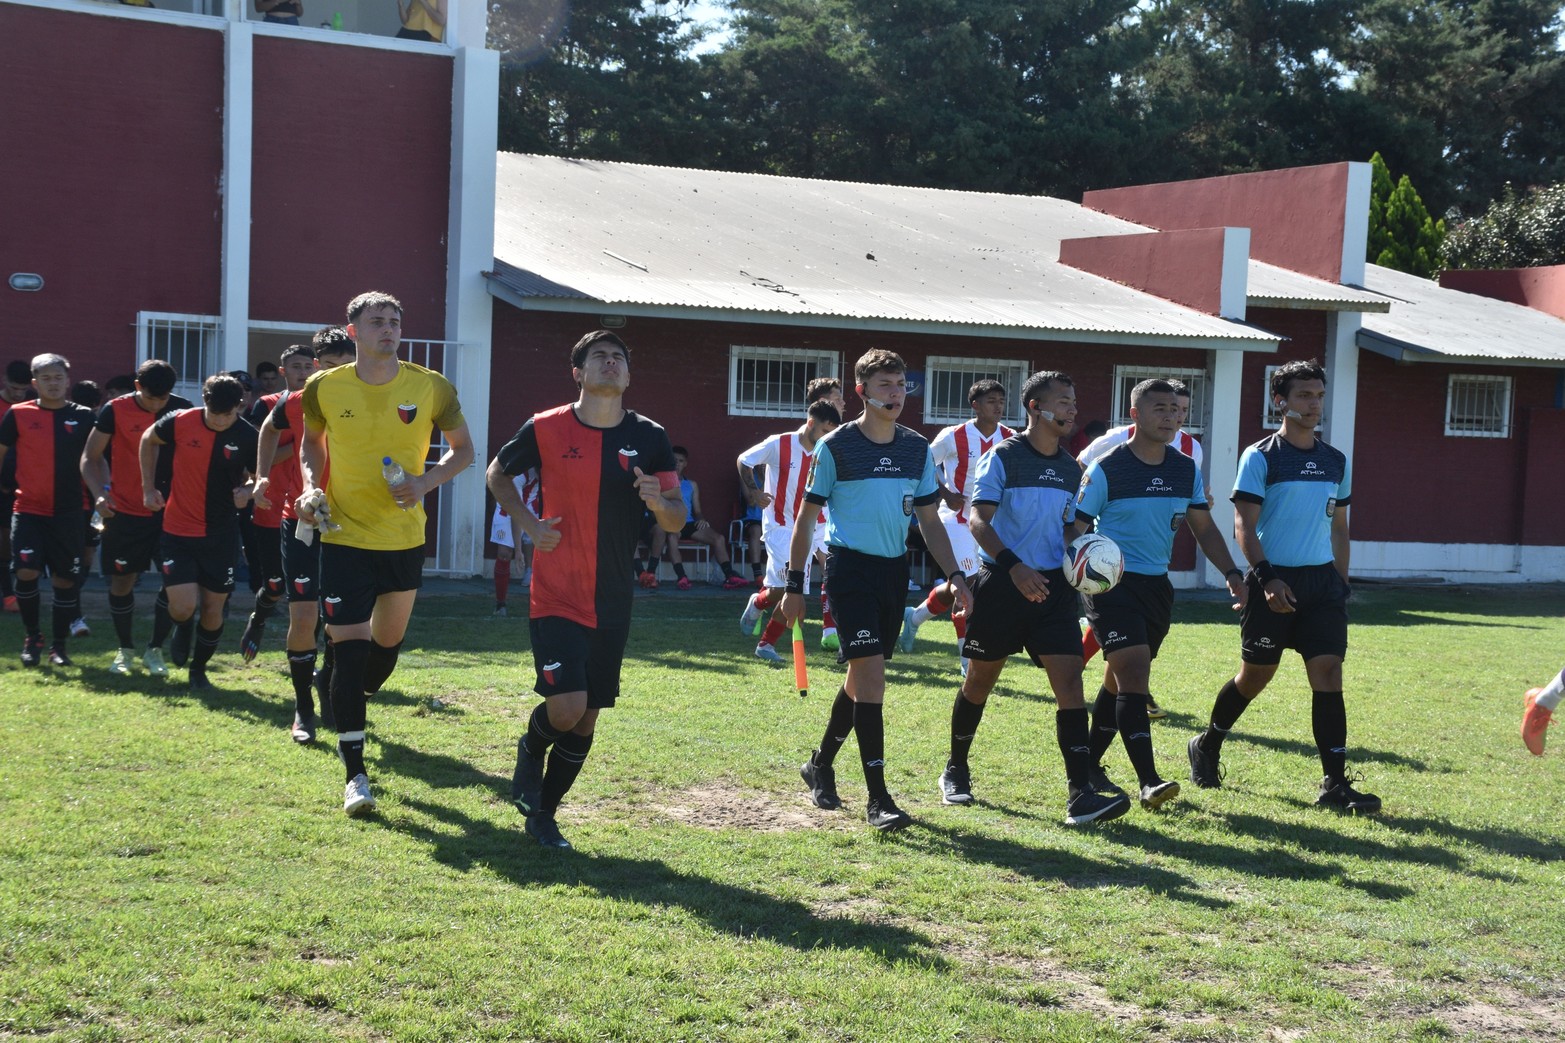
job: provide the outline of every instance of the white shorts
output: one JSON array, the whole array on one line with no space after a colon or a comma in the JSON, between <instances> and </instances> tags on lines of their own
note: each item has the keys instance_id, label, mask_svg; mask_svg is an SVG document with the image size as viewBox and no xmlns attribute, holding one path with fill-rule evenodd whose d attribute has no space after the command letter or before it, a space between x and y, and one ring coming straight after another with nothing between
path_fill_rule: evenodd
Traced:
<instances>
[{"instance_id":1,"label":"white shorts","mask_svg":"<svg viewBox=\"0 0 1565 1043\"><path fill-rule=\"evenodd\" d=\"M978 572L980 565L977 543L967 525L952 518L944 521L944 525L957 566L965 575L972 576Z\"/></svg>"},{"instance_id":2,"label":"white shorts","mask_svg":"<svg viewBox=\"0 0 1565 1043\"><path fill-rule=\"evenodd\" d=\"M793 527L776 526L770 529L763 537L767 551L765 582L766 588L781 589L786 585L786 575L793 533ZM806 594L810 593L810 583L813 567L814 553L804 565ZM824 539L817 528L817 538L821 541L818 546L824 547Z\"/></svg>"},{"instance_id":3,"label":"white shorts","mask_svg":"<svg viewBox=\"0 0 1565 1043\"><path fill-rule=\"evenodd\" d=\"M493 515L490 533L490 541L499 546L510 547L514 549L512 519L497 507ZM517 528L515 531L520 538L520 542L525 545L530 545L531 541L525 532Z\"/></svg>"}]
</instances>

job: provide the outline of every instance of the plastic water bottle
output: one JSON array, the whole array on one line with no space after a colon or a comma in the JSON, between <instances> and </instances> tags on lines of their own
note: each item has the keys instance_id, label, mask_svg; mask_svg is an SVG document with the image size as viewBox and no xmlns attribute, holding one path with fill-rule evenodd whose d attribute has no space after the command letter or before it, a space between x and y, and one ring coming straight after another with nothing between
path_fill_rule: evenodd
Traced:
<instances>
[{"instance_id":1,"label":"plastic water bottle","mask_svg":"<svg viewBox=\"0 0 1565 1043\"><path fill-rule=\"evenodd\" d=\"M343 27L343 17L342 12L338 11L333 14L331 21L331 29L341 31Z\"/></svg>"},{"instance_id":2,"label":"plastic water bottle","mask_svg":"<svg viewBox=\"0 0 1565 1043\"><path fill-rule=\"evenodd\" d=\"M408 475L391 457L385 456L382 462L382 474L389 488L408 482Z\"/></svg>"}]
</instances>

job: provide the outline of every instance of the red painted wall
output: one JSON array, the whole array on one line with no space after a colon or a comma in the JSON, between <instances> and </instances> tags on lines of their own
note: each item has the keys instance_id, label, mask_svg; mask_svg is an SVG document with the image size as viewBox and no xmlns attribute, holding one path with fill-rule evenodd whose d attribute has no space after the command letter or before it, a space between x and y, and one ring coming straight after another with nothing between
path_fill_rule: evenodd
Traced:
<instances>
[{"instance_id":1,"label":"red painted wall","mask_svg":"<svg viewBox=\"0 0 1565 1043\"><path fill-rule=\"evenodd\" d=\"M1565 264L1532 268L1489 270L1451 270L1440 273L1439 283L1443 287L1519 304L1565 319Z\"/></svg>"},{"instance_id":2,"label":"red painted wall","mask_svg":"<svg viewBox=\"0 0 1565 1043\"><path fill-rule=\"evenodd\" d=\"M1340 279L1347 204L1348 164L1333 164L1086 192L1081 203L1086 207L1162 230L1205 228L1220 226L1251 228L1251 257L1335 282Z\"/></svg>"},{"instance_id":3,"label":"red painted wall","mask_svg":"<svg viewBox=\"0 0 1565 1043\"><path fill-rule=\"evenodd\" d=\"M59 349L72 360L75 377L100 380L133 369L136 313L142 310L216 314L219 308L222 36L214 31L14 5L0 6L0 195L7 207L0 229L0 273L37 272L46 280L42 292L20 293L0 285L0 327L7 341L6 359Z\"/></svg>"},{"instance_id":4,"label":"red painted wall","mask_svg":"<svg viewBox=\"0 0 1565 1043\"><path fill-rule=\"evenodd\" d=\"M400 53L272 37L254 39L255 87L252 222L251 315L261 320L342 323L346 301L364 290L379 289L396 295L405 305L405 336L437 340L444 336L446 258L451 134L452 59L445 56Z\"/></svg>"},{"instance_id":5,"label":"red painted wall","mask_svg":"<svg viewBox=\"0 0 1565 1043\"><path fill-rule=\"evenodd\" d=\"M1226 232L1222 227L1065 240L1061 242L1059 262L1211 315L1220 314Z\"/></svg>"}]
</instances>

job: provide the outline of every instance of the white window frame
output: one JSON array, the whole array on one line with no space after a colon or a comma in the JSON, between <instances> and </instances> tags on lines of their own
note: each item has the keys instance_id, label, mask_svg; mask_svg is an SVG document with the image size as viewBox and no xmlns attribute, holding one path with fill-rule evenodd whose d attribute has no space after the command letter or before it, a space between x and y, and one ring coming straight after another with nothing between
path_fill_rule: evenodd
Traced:
<instances>
[{"instance_id":1,"label":"white window frame","mask_svg":"<svg viewBox=\"0 0 1565 1043\"><path fill-rule=\"evenodd\" d=\"M1173 368L1167 367L1116 365L1114 369L1113 400L1112 404L1113 418L1110 428L1132 424L1130 416L1130 391L1143 380L1156 378L1180 380L1191 390L1191 407L1183 430L1195 437L1205 434L1209 414L1210 378L1204 368Z\"/></svg>"},{"instance_id":2,"label":"white window frame","mask_svg":"<svg viewBox=\"0 0 1565 1043\"><path fill-rule=\"evenodd\" d=\"M143 312L137 314L138 363L153 358L162 358L174 367L176 374L174 393L196 403L200 402L202 385L207 377L223 370L223 356L221 317L186 313ZM188 334L198 330L203 338L197 353L197 360L193 367L188 360L189 350L182 350L177 359L169 356L175 354L157 347L156 339L159 332Z\"/></svg>"},{"instance_id":3,"label":"white window frame","mask_svg":"<svg viewBox=\"0 0 1565 1043\"><path fill-rule=\"evenodd\" d=\"M1494 438L1507 438L1511 435L1514 386L1512 377L1496 375L1454 374L1448 375L1444 434L1451 437ZM1478 421L1486 425L1482 428L1474 428L1472 419L1458 420L1456 414L1460 385L1468 385L1469 389L1475 391L1480 387L1498 389L1499 413L1491 418Z\"/></svg>"},{"instance_id":4,"label":"white window frame","mask_svg":"<svg viewBox=\"0 0 1565 1043\"><path fill-rule=\"evenodd\" d=\"M1026 415L1021 402L1021 390L1032 371L1031 363L1025 360L950 356L928 356L925 361L924 386L920 391L923 399L923 422L927 425L952 425L964 423L972 418L971 406L966 397L971 385L981 378L997 379L1007 390L1007 412L1003 420L1009 426L1020 428L1026 427ZM936 380L946 374L955 375L960 393L959 407L943 408L936 403L933 393Z\"/></svg>"},{"instance_id":5,"label":"white window frame","mask_svg":"<svg viewBox=\"0 0 1565 1043\"><path fill-rule=\"evenodd\" d=\"M729 363L728 416L774 417L797 419L804 410L805 387L810 379L825 377L839 378L841 363L841 352L825 349L731 345ZM796 387L791 383L785 386L781 381L771 381L767 393L761 396L751 395L748 400L742 400L741 367L744 362L771 362L815 367L814 375L798 382Z\"/></svg>"}]
</instances>

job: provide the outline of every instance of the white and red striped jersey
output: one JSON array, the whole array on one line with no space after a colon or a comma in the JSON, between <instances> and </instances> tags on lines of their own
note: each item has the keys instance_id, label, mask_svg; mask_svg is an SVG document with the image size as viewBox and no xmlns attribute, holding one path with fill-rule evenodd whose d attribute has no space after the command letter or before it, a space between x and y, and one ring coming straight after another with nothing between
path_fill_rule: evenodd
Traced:
<instances>
[{"instance_id":1,"label":"white and red striped jersey","mask_svg":"<svg viewBox=\"0 0 1565 1043\"><path fill-rule=\"evenodd\" d=\"M941 473L942 485L962 496L965 505L958 511L953 511L942 498L939 507L939 514L943 520L967 524L977 463L980 457L1014 434L1014 430L1003 424L998 425L995 432L988 437L984 437L972 420L963 424L945 428L939 432L931 444L934 463Z\"/></svg>"},{"instance_id":2,"label":"white and red striped jersey","mask_svg":"<svg viewBox=\"0 0 1565 1043\"><path fill-rule=\"evenodd\" d=\"M1130 439L1133 429L1133 424L1113 428L1096 439L1083 449L1077 460L1084 473L1091 463L1105 455L1114 448ZM1193 460L1198 471L1202 470L1203 460L1203 451L1199 442L1185 431L1181 430L1170 444L1179 451Z\"/></svg>"},{"instance_id":3,"label":"white and red striped jersey","mask_svg":"<svg viewBox=\"0 0 1565 1043\"><path fill-rule=\"evenodd\" d=\"M772 502L762 510L763 534L779 527L791 528L804 493L814 453L805 450L797 431L772 436L746 450L739 458L740 465L751 468L764 467L764 491L772 497Z\"/></svg>"},{"instance_id":4,"label":"white and red striped jersey","mask_svg":"<svg viewBox=\"0 0 1565 1043\"><path fill-rule=\"evenodd\" d=\"M537 516L543 517L540 499L540 483L537 468L531 468L521 474L513 477L513 484L524 505ZM507 512L497 504L495 514L499 517L507 517Z\"/></svg>"}]
</instances>

